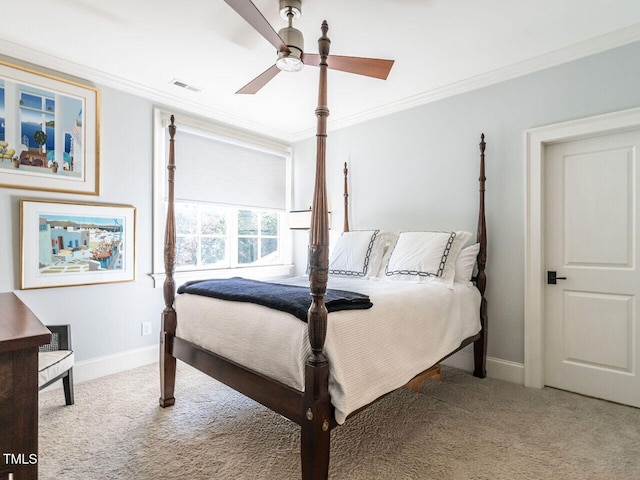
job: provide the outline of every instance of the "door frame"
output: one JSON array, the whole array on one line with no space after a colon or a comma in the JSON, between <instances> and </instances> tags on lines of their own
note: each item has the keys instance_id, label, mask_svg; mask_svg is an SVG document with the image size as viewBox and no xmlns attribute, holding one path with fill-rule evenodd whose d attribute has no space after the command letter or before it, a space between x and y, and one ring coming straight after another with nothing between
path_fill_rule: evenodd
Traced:
<instances>
[{"instance_id":1,"label":"door frame","mask_svg":"<svg viewBox=\"0 0 640 480\"><path fill-rule=\"evenodd\" d=\"M544 358L545 347L544 342L545 280L544 219L544 167L546 155L546 146L550 144L579 139L605 134L640 129L640 107L621 111L525 130L525 178L526 188L525 209L524 322L524 384L528 387L541 388L545 385Z\"/></svg>"}]
</instances>

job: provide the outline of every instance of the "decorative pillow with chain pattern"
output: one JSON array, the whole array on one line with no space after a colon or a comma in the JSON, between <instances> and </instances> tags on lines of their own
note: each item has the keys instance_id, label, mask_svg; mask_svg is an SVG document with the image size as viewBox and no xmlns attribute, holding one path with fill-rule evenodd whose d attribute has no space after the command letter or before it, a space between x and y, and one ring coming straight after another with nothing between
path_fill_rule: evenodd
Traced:
<instances>
[{"instance_id":1,"label":"decorative pillow with chain pattern","mask_svg":"<svg viewBox=\"0 0 640 480\"><path fill-rule=\"evenodd\" d=\"M448 287L452 287L455 275L456 260L462 248L471 237L471 233L463 231L437 232L401 232L384 270L384 277L390 280L400 280L416 282L439 281Z\"/></svg>"},{"instance_id":2,"label":"decorative pillow with chain pattern","mask_svg":"<svg viewBox=\"0 0 640 480\"><path fill-rule=\"evenodd\" d=\"M331 250L329 264L329 274L336 276L361 277L363 278L368 277L377 273L383 253L380 247L379 234L380 230L364 230L356 231L344 232L338 239L335 245Z\"/></svg>"}]
</instances>

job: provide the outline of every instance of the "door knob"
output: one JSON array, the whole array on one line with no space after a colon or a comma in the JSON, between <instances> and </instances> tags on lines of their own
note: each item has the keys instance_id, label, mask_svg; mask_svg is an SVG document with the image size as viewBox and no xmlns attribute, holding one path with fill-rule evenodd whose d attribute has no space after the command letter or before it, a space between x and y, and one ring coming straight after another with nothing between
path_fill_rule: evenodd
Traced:
<instances>
[{"instance_id":1,"label":"door knob","mask_svg":"<svg viewBox=\"0 0 640 480\"><path fill-rule=\"evenodd\" d=\"M566 277L558 277L556 271L548 271L547 274L547 283L550 284L557 284L557 280L565 280L568 278Z\"/></svg>"}]
</instances>

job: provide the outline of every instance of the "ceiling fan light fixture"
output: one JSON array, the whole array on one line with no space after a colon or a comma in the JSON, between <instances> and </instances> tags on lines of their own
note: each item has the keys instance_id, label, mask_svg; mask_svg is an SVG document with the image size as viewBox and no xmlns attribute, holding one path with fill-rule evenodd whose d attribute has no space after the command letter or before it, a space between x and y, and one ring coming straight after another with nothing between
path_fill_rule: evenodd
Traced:
<instances>
[{"instance_id":1,"label":"ceiling fan light fixture","mask_svg":"<svg viewBox=\"0 0 640 480\"><path fill-rule=\"evenodd\" d=\"M301 59L296 57L293 55L287 55L278 58L276 62L277 67L282 71L289 72L296 72L301 70L304 65Z\"/></svg>"},{"instance_id":2,"label":"ceiling fan light fixture","mask_svg":"<svg viewBox=\"0 0 640 480\"><path fill-rule=\"evenodd\" d=\"M281 29L278 34L287 46L290 51L279 51L276 64L280 70L288 72L294 72L299 71L303 68L302 55L304 47L304 39L302 33L294 27L289 26Z\"/></svg>"}]
</instances>

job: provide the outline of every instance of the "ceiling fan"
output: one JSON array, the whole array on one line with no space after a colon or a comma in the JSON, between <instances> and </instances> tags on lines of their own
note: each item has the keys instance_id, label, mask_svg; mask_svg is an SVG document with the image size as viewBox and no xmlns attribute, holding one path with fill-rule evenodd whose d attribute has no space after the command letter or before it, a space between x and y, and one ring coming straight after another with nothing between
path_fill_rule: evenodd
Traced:
<instances>
[{"instance_id":1,"label":"ceiling fan","mask_svg":"<svg viewBox=\"0 0 640 480\"><path fill-rule=\"evenodd\" d=\"M292 26L293 20L299 18L301 14L301 0L279 0L281 16L288 21L288 26L276 32L257 8L250 0L224 0L232 8L277 49L278 55L276 63L235 93L240 94L255 94L281 71L293 72L301 70L304 65L320 66L320 55L304 53L304 39L302 33ZM328 68L363 75L380 79L386 79L394 62L390 60L330 55L327 61Z\"/></svg>"}]
</instances>

